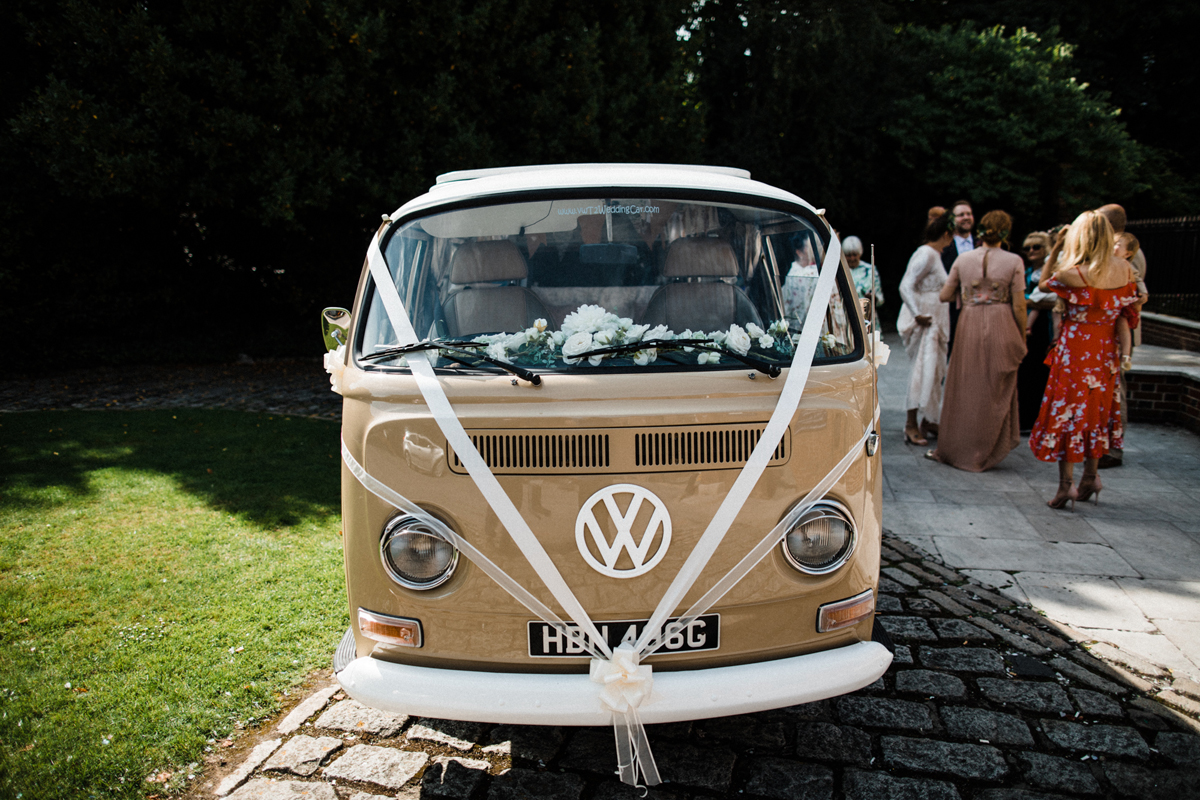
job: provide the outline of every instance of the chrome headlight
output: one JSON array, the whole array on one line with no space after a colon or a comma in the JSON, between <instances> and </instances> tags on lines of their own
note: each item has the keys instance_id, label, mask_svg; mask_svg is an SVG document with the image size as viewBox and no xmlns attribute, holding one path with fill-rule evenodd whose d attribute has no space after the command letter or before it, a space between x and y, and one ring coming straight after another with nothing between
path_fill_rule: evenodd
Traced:
<instances>
[{"instance_id":1,"label":"chrome headlight","mask_svg":"<svg viewBox=\"0 0 1200 800\"><path fill-rule=\"evenodd\" d=\"M401 585L411 589L426 590L441 585L451 577L458 562L459 552L432 524L407 515L391 519L385 527L381 536L380 545L382 563L391 578Z\"/></svg>"},{"instance_id":2,"label":"chrome headlight","mask_svg":"<svg viewBox=\"0 0 1200 800\"><path fill-rule=\"evenodd\" d=\"M826 499L817 503L801 516L784 538L781 544L784 555L794 568L807 574L820 575L832 572L845 563L853 551L856 540L856 532L850 512L840 503Z\"/></svg>"}]
</instances>

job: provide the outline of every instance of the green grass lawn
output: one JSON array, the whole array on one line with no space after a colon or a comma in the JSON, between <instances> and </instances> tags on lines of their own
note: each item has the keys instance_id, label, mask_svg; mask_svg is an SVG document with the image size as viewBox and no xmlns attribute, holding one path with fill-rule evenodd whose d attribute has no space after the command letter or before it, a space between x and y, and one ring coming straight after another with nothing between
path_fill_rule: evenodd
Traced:
<instances>
[{"instance_id":1,"label":"green grass lawn","mask_svg":"<svg viewBox=\"0 0 1200 800\"><path fill-rule=\"evenodd\" d=\"M165 791L145 779L160 770L176 773L175 788L212 742L276 713L283 693L314 669L326 667L347 624L340 536L338 426L333 422L238 412L176 410L172 411L77 411L0 414L0 798L140 797Z\"/></svg>"}]
</instances>

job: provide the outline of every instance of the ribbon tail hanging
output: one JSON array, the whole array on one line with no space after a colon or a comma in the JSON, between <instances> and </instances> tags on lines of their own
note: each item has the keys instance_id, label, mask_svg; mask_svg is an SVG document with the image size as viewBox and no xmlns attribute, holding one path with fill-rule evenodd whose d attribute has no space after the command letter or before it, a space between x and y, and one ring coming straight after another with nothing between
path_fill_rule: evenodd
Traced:
<instances>
[{"instance_id":1,"label":"ribbon tail hanging","mask_svg":"<svg viewBox=\"0 0 1200 800\"><path fill-rule=\"evenodd\" d=\"M649 743L644 726L635 708L629 707L626 712L613 712L613 722L618 764L618 773L622 782L632 786L654 786L662 783Z\"/></svg>"},{"instance_id":2,"label":"ribbon tail hanging","mask_svg":"<svg viewBox=\"0 0 1200 800\"><path fill-rule=\"evenodd\" d=\"M644 778L645 785L650 786L658 785L662 782L649 743L645 728L641 720L636 708L631 707L625 716L632 740L634 756L637 760L637 765Z\"/></svg>"}]
</instances>

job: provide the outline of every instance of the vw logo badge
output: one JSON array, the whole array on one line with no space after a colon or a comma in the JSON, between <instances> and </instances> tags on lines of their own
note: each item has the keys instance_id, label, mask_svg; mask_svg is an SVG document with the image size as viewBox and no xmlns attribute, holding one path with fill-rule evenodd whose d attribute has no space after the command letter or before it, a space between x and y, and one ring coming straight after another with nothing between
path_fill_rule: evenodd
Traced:
<instances>
[{"instance_id":1,"label":"vw logo badge","mask_svg":"<svg viewBox=\"0 0 1200 800\"><path fill-rule=\"evenodd\" d=\"M633 578L644 574L656 566L666 554L671 538L671 523L667 509L662 500L643 487L630 484L617 484L602 489L591 496L584 504L576 519L576 539L579 550L585 561L598 572L613 578ZM597 513L601 506L615 531L615 537L609 541ZM642 519L648 518L638 540L634 539L633 528L645 504L649 506ZM628 558L622 560L622 553Z\"/></svg>"}]
</instances>

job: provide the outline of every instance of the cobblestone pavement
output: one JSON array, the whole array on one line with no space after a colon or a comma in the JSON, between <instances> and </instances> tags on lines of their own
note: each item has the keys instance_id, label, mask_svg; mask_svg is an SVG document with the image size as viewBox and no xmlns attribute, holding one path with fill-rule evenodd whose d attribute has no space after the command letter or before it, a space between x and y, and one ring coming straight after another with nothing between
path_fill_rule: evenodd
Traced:
<instances>
[{"instance_id":1,"label":"cobblestone pavement","mask_svg":"<svg viewBox=\"0 0 1200 800\"><path fill-rule=\"evenodd\" d=\"M1097 659L1072 640L1076 632L945 566L912 544L888 535L879 595L880 620L896 643L896 660L881 681L845 697L748 716L649 727L651 743L666 784L649 791L649 798L738 797L869 800L1027 800L1074 797L1200 798L1200 685L1167 673ZM204 773L188 790L191 797L265 798L515 798L613 800L641 795L616 781L612 731L605 729L487 725L385 715L357 705L332 685L315 691L280 720L248 732L235 760L211 753ZM48 378L0 380L0 409L214 407L336 418L341 408L317 360L222 366L153 368L120 372L93 368Z\"/></svg>"},{"instance_id":2,"label":"cobblestone pavement","mask_svg":"<svg viewBox=\"0 0 1200 800\"><path fill-rule=\"evenodd\" d=\"M650 791L649 798L738 797L868 800L1028 800L1067 797L1200 798L1200 722L1146 696L1158 688L1150 680L1095 659L1037 613L942 566L911 545L888 536L880 590L880 620L896 643L896 659L884 677L868 688L839 698L754 715L648 727L652 748L666 783ZM490 725L396 716L364 708L331 686L309 697L275 726L264 730L262 743L234 769L197 788L197 796L226 796L232 800L303 797L368 799L377 797L571 800L633 798L640 794L618 782L611 729ZM1200 685L1176 686L1182 700L1200 709Z\"/></svg>"}]
</instances>

